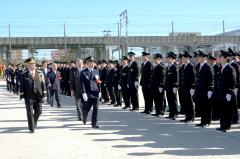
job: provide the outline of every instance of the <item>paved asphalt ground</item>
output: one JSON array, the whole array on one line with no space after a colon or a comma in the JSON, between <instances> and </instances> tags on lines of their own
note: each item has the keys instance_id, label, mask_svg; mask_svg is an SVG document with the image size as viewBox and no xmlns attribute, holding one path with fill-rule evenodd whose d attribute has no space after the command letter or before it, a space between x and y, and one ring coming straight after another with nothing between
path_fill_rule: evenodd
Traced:
<instances>
[{"instance_id":1,"label":"paved asphalt ground","mask_svg":"<svg viewBox=\"0 0 240 159\"><path fill-rule=\"evenodd\" d=\"M43 113L38 123L38 128L34 134L30 134L27 125L25 105L20 101L18 96L7 92L5 86L5 82L0 81L0 159L126 159L124 158L135 159L171 159L180 158L185 159L189 158L193 159L197 158L212 159L240 159L240 125L235 125L230 133L226 133L218 132L214 129L220 125L217 121L208 128L198 128L193 125L200 122L198 118L194 123L187 124L176 121L168 120L162 117L158 118L147 115L140 114L139 112L131 112L110 106L106 105L100 105L99 122L101 129L97 130L92 129L90 123L83 125L82 122L78 121L73 98L64 96L61 97L63 108L59 109L55 107L52 108L47 105L43 105ZM143 105L142 96L140 98L141 107ZM180 119L184 118L180 116Z\"/></svg>"}]
</instances>

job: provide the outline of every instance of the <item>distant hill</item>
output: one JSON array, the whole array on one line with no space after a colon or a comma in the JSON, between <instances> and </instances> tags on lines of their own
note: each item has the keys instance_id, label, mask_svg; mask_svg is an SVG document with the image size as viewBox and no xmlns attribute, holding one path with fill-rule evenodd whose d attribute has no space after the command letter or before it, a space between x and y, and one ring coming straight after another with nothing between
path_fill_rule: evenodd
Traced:
<instances>
[{"instance_id":1,"label":"distant hill","mask_svg":"<svg viewBox=\"0 0 240 159\"><path fill-rule=\"evenodd\" d=\"M240 36L240 29L236 30L230 31L229 32L225 32L225 35L228 36ZM216 36L222 35L222 32L221 34L217 34Z\"/></svg>"}]
</instances>

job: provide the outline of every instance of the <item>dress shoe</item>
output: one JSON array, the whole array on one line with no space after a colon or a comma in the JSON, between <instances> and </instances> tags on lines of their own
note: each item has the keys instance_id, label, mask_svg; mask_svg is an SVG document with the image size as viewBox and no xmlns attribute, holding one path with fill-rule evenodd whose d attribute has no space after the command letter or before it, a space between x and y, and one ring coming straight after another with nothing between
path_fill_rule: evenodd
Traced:
<instances>
[{"instance_id":1,"label":"dress shoe","mask_svg":"<svg viewBox=\"0 0 240 159\"><path fill-rule=\"evenodd\" d=\"M232 121L233 126L234 125L238 124L238 121Z\"/></svg>"},{"instance_id":2,"label":"dress shoe","mask_svg":"<svg viewBox=\"0 0 240 159\"><path fill-rule=\"evenodd\" d=\"M215 129L218 131L225 132L227 132L231 129L220 128Z\"/></svg>"},{"instance_id":3,"label":"dress shoe","mask_svg":"<svg viewBox=\"0 0 240 159\"><path fill-rule=\"evenodd\" d=\"M127 106L123 107L122 109L127 109L131 107L125 107Z\"/></svg>"},{"instance_id":4,"label":"dress shoe","mask_svg":"<svg viewBox=\"0 0 240 159\"><path fill-rule=\"evenodd\" d=\"M139 113L145 114L148 112L146 111L144 111L142 112Z\"/></svg>"},{"instance_id":5,"label":"dress shoe","mask_svg":"<svg viewBox=\"0 0 240 159\"><path fill-rule=\"evenodd\" d=\"M136 111L140 109L138 108L134 108L130 109L130 111Z\"/></svg>"},{"instance_id":6,"label":"dress shoe","mask_svg":"<svg viewBox=\"0 0 240 159\"><path fill-rule=\"evenodd\" d=\"M82 120L84 125L86 125L86 118L83 118Z\"/></svg>"},{"instance_id":7,"label":"dress shoe","mask_svg":"<svg viewBox=\"0 0 240 159\"><path fill-rule=\"evenodd\" d=\"M100 127L99 125L92 125L92 128L97 129L101 128Z\"/></svg>"},{"instance_id":8,"label":"dress shoe","mask_svg":"<svg viewBox=\"0 0 240 159\"><path fill-rule=\"evenodd\" d=\"M202 124L202 127L205 128L210 126L210 124Z\"/></svg>"},{"instance_id":9,"label":"dress shoe","mask_svg":"<svg viewBox=\"0 0 240 159\"><path fill-rule=\"evenodd\" d=\"M154 114L150 114L153 116L158 117L161 115L157 113Z\"/></svg>"},{"instance_id":10,"label":"dress shoe","mask_svg":"<svg viewBox=\"0 0 240 159\"><path fill-rule=\"evenodd\" d=\"M174 117L169 116L164 118L168 119L172 119Z\"/></svg>"},{"instance_id":11,"label":"dress shoe","mask_svg":"<svg viewBox=\"0 0 240 159\"><path fill-rule=\"evenodd\" d=\"M202 127L203 124L201 122L200 124L196 124L197 127Z\"/></svg>"}]
</instances>

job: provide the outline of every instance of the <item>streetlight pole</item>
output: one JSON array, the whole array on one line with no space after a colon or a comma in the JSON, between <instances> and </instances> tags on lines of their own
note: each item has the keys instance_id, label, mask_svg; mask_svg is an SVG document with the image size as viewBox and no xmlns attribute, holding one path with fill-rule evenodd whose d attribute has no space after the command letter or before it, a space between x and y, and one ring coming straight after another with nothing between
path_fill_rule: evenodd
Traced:
<instances>
[{"instance_id":1,"label":"streetlight pole","mask_svg":"<svg viewBox=\"0 0 240 159\"><path fill-rule=\"evenodd\" d=\"M225 42L225 21L223 19L223 33L222 37L223 43L223 49L225 50L226 45Z\"/></svg>"},{"instance_id":2,"label":"streetlight pole","mask_svg":"<svg viewBox=\"0 0 240 159\"><path fill-rule=\"evenodd\" d=\"M122 25L122 20L125 20L126 33L125 38L125 47L123 48L125 48L124 50L123 54L124 52L124 55L126 55L126 51L128 50L125 50L126 49L128 48L128 44L127 46L128 40L128 11L126 10L120 14L120 30L119 28L120 32L120 39L121 39Z\"/></svg>"},{"instance_id":3,"label":"streetlight pole","mask_svg":"<svg viewBox=\"0 0 240 159\"><path fill-rule=\"evenodd\" d=\"M11 36L11 26L9 23L8 27L9 33L9 52L7 58L7 60L10 60L11 55L12 51L12 47Z\"/></svg>"}]
</instances>

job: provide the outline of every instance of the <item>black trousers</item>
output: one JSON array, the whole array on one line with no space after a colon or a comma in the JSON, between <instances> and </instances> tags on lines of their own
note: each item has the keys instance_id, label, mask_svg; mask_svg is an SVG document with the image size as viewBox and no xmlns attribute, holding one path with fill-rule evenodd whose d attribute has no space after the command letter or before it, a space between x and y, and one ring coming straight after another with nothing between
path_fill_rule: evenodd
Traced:
<instances>
[{"instance_id":1,"label":"black trousers","mask_svg":"<svg viewBox=\"0 0 240 159\"><path fill-rule=\"evenodd\" d=\"M208 99L207 92L196 92L195 98L196 104L197 106L198 104L201 118L201 124L210 124L211 122L212 116L211 111L212 113L210 102L209 102L210 100Z\"/></svg>"},{"instance_id":2,"label":"black trousers","mask_svg":"<svg viewBox=\"0 0 240 159\"><path fill-rule=\"evenodd\" d=\"M165 95L163 90L161 93L160 93L158 89L159 88L153 90L153 99L155 106L156 114L164 114L166 108L165 105Z\"/></svg>"},{"instance_id":3,"label":"black trousers","mask_svg":"<svg viewBox=\"0 0 240 159\"><path fill-rule=\"evenodd\" d=\"M54 97L55 95L55 99L57 103L57 106L61 106L60 102L59 91L57 90L51 90L51 100L50 105L53 106L54 101Z\"/></svg>"},{"instance_id":4,"label":"black trousers","mask_svg":"<svg viewBox=\"0 0 240 159\"><path fill-rule=\"evenodd\" d=\"M84 103L82 98L75 96L75 100L77 111L78 119L81 120L83 119L83 105Z\"/></svg>"},{"instance_id":5,"label":"black trousers","mask_svg":"<svg viewBox=\"0 0 240 159\"><path fill-rule=\"evenodd\" d=\"M103 98L104 102L108 102L109 100L109 94L105 83L102 83L101 86L102 100Z\"/></svg>"},{"instance_id":6,"label":"black trousers","mask_svg":"<svg viewBox=\"0 0 240 159\"><path fill-rule=\"evenodd\" d=\"M99 99L97 98L89 98L88 101L84 101L83 114L84 119L87 119L89 111L90 111L93 106L92 119L92 125L96 125L98 121L98 115Z\"/></svg>"},{"instance_id":7,"label":"black trousers","mask_svg":"<svg viewBox=\"0 0 240 159\"><path fill-rule=\"evenodd\" d=\"M26 101L25 99L26 113L27 111L28 126L30 131L34 132L35 125L36 125L39 118L42 113L42 104L41 102L33 101L28 101L30 100Z\"/></svg>"},{"instance_id":8,"label":"black trousers","mask_svg":"<svg viewBox=\"0 0 240 159\"><path fill-rule=\"evenodd\" d=\"M122 93L123 99L125 106L126 107L130 107L130 99L129 92L127 86L123 85L121 86L122 90Z\"/></svg>"},{"instance_id":9,"label":"black trousers","mask_svg":"<svg viewBox=\"0 0 240 159\"><path fill-rule=\"evenodd\" d=\"M108 84L107 86L107 90L108 90L111 102L112 103L116 103L116 98L113 87L111 84Z\"/></svg>"},{"instance_id":10,"label":"black trousers","mask_svg":"<svg viewBox=\"0 0 240 159\"><path fill-rule=\"evenodd\" d=\"M169 117L173 117L177 115L178 115L177 104L177 98L175 93L174 95L173 88L174 87L167 87L166 92L167 99L170 113L169 116Z\"/></svg>"},{"instance_id":11,"label":"black trousers","mask_svg":"<svg viewBox=\"0 0 240 159\"><path fill-rule=\"evenodd\" d=\"M180 85L179 88L178 92L180 105L180 114L185 114L185 105L184 102L185 98L184 94L185 96L184 91L184 87Z\"/></svg>"},{"instance_id":12,"label":"black trousers","mask_svg":"<svg viewBox=\"0 0 240 159\"><path fill-rule=\"evenodd\" d=\"M228 102L225 98L226 95L222 98L220 108L221 109L220 112L220 127L224 129L230 129L231 127L233 115L233 105L237 104L235 103L235 99L236 100L234 95L232 95L232 97L231 101Z\"/></svg>"},{"instance_id":13,"label":"black trousers","mask_svg":"<svg viewBox=\"0 0 240 159\"><path fill-rule=\"evenodd\" d=\"M122 91L118 89L118 86L114 86L114 91L116 99L116 103L117 105L121 105L122 103Z\"/></svg>"},{"instance_id":14,"label":"black trousers","mask_svg":"<svg viewBox=\"0 0 240 159\"><path fill-rule=\"evenodd\" d=\"M184 109L183 107L184 110L185 118L187 120L191 120L195 118L194 105L193 98L190 93L190 88L186 88L182 90L181 99L182 104L181 107L182 107L183 104ZM179 97L180 99L180 96Z\"/></svg>"},{"instance_id":15,"label":"black trousers","mask_svg":"<svg viewBox=\"0 0 240 159\"><path fill-rule=\"evenodd\" d=\"M152 112L153 106L153 101L152 90L149 88L145 88L147 87L142 86L142 90L145 103L145 110L144 111L148 112Z\"/></svg>"},{"instance_id":16,"label":"black trousers","mask_svg":"<svg viewBox=\"0 0 240 159\"><path fill-rule=\"evenodd\" d=\"M134 109L138 109L139 107L139 101L138 88L129 88L129 91L128 89L129 93L130 101L132 105L133 110Z\"/></svg>"},{"instance_id":17,"label":"black trousers","mask_svg":"<svg viewBox=\"0 0 240 159\"><path fill-rule=\"evenodd\" d=\"M220 116L220 107L219 107L221 104L222 99L218 97L220 97L219 93L221 91L219 90L214 90L212 96L211 100L210 101L211 106L212 110L212 120L219 120Z\"/></svg>"}]
</instances>

